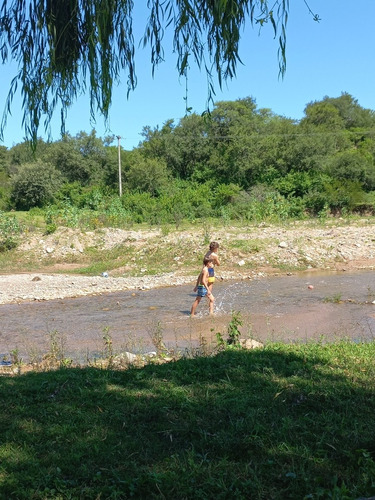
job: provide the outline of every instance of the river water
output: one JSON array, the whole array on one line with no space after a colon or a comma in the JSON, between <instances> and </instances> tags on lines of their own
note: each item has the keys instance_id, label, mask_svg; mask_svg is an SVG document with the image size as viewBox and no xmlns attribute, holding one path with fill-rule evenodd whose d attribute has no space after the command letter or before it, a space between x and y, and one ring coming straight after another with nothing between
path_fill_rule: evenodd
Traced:
<instances>
[{"instance_id":1,"label":"river water","mask_svg":"<svg viewBox=\"0 0 375 500\"><path fill-rule=\"evenodd\" d=\"M323 338L329 340L348 337L356 341L368 341L374 339L375 333L375 290L374 271L361 272L306 273L289 276L264 277L254 280L217 282L214 286L215 304L215 316L208 317L208 306L204 298L198 307L196 318L189 318L189 312L195 297L191 285L168 287L145 291L127 291L95 296L16 304L0 305L0 353L6 354L17 347L24 359L32 359L50 350L52 345L58 345L68 357L79 360L100 356L104 349L104 336L111 337L115 351L147 352L156 350L152 338L159 335L169 349L179 349L194 346L203 338L208 342L214 340L218 331L224 336L233 311L240 312L243 323L241 333L263 342L272 341L292 342Z\"/></svg>"}]
</instances>

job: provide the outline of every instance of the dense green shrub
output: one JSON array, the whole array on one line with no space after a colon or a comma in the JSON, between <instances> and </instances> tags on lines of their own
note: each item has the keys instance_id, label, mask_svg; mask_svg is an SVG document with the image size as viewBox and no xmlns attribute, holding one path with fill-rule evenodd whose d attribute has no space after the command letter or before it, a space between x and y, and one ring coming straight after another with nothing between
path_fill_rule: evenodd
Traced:
<instances>
[{"instance_id":1,"label":"dense green shrub","mask_svg":"<svg viewBox=\"0 0 375 500\"><path fill-rule=\"evenodd\" d=\"M328 167L328 172L331 177L343 181L351 181L359 184L368 191L375 189L375 169L373 160L362 154L356 150L348 150L339 153L330 159Z\"/></svg>"},{"instance_id":2,"label":"dense green shrub","mask_svg":"<svg viewBox=\"0 0 375 500\"><path fill-rule=\"evenodd\" d=\"M170 180L170 175L167 169L166 162L155 159L144 158L139 155L136 162L132 164L126 175L126 181L129 189L134 191L135 190L148 193L153 196L158 196L165 190Z\"/></svg>"},{"instance_id":3,"label":"dense green shrub","mask_svg":"<svg viewBox=\"0 0 375 500\"><path fill-rule=\"evenodd\" d=\"M243 191L237 195L229 206L229 217L233 219L237 219L249 221L274 220L283 220L291 216L293 211L290 202L276 191L264 185L259 185L248 191Z\"/></svg>"},{"instance_id":4,"label":"dense green shrub","mask_svg":"<svg viewBox=\"0 0 375 500\"><path fill-rule=\"evenodd\" d=\"M56 194L55 197L57 203L62 202L68 202L73 205L79 207L84 205L84 198L87 188L85 188L77 181L74 182L64 183Z\"/></svg>"},{"instance_id":5,"label":"dense green shrub","mask_svg":"<svg viewBox=\"0 0 375 500\"><path fill-rule=\"evenodd\" d=\"M12 190L11 193L11 201L15 208L22 210L27 210L33 207L42 206L52 201L55 195L61 186L62 182L61 174L57 171L55 167L49 164L39 162L31 164L25 164L19 167L11 179Z\"/></svg>"},{"instance_id":6,"label":"dense green shrub","mask_svg":"<svg viewBox=\"0 0 375 500\"><path fill-rule=\"evenodd\" d=\"M122 205L125 210L132 214L132 220L136 223L140 223L150 221L157 216L158 212L158 203L156 198L151 196L149 193L136 193L126 192L122 198Z\"/></svg>"},{"instance_id":7,"label":"dense green shrub","mask_svg":"<svg viewBox=\"0 0 375 500\"><path fill-rule=\"evenodd\" d=\"M272 185L281 195L288 197L292 196L295 197L302 197L309 192L314 182L313 176L310 173L302 171L302 172L294 171L290 172L284 176L273 180Z\"/></svg>"},{"instance_id":8,"label":"dense green shrub","mask_svg":"<svg viewBox=\"0 0 375 500\"><path fill-rule=\"evenodd\" d=\"M6 210L8 207L10 202L10 198L9 193L4 187L0 186L0 210Z\"/></svg>"},{"instance_id":9,"label":"dense green shrub","mask_svg":"<svg viewBox=\"0 0 375 500\"><path fill-rule=\"evenodd\" d=\"M342 181L336 180L325 185L326 200L331 212L334 214L353 211L358 204L362 203L365 199L364 193L359 182L347 181Z\"/></svg>"},{"instance_id":10,"label":"dense green shrub","mask_svg":"<svg viewBox=\"0 0 375 500\"><path fill-rule=\"evenodd\" d=\"M328 204L326 192L318 189L319 188L313 188L303 199L304 203L307 213L313 216L317 215L324 211L327 212L329 211L329 204Z\"/></svg>"}]
</instances>

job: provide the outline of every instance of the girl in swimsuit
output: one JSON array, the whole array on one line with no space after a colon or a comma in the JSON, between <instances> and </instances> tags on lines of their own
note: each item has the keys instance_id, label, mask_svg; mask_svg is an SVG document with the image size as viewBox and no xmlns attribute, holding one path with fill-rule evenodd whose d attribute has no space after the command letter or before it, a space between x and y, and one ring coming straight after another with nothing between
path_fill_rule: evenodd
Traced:
<instances>
[{"instance_id":1,"label":"girl in swimsuit","mask_svg":"<svg viewBox=\"0 0 375 500\"><path fill-rule=\"evenodd\" d=\"M217 252L219 248L219 243L214 241L210 243L209 247L209 251L206 253L205 258L211 258L214 266L220 266L220 262L218 257ZM214 267L212 267L208 269L209 276L208 277L208 282L209 290L212 292L213 285L215 281L215 276Z\"/></svg>"}]
</instances>

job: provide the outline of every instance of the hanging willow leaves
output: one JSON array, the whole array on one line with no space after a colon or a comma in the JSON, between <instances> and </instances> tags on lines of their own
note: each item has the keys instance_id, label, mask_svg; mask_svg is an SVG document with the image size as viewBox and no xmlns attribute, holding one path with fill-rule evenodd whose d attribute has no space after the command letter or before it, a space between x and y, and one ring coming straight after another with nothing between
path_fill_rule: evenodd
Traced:
<instances>
[{"instance_id":1,"label":"hanging willow leaves","mask_svg":"<svg viewBox=\"0 0 375 500\"><path fill-rule=\"evenodd\" d=\"M0 129L2 135L17 87L21 89L24 110L23 125L27 136L35 143L42 116L46 130L57 107L60 107L63 129L67 111L78 95L88 91L90 98L92 118L98 111L107 119L112 97L112 87L125 77L129 93L136 85L135 60L135 43L132 30L134 0L3 0L0 12L0 55L2 63L15 61L19 69L11 84ZM152 71L164 58L163 40L166 29L174 29L173 50L177 55L177 67L179 75L185 75L192 62L207 71L209 94L214 92L213 77L216 73L220 85L227 79L236 75L236 63L240 62L239 42L246 23L262 25L269 21L273 25L275 37L279 30L279 57L281 74L285 71L285 31L289 6L287 0L273 0L271 11L268 0L147 0L149 16L145 26L143 45L150 47Z\"/></svg>"}]
</instances>

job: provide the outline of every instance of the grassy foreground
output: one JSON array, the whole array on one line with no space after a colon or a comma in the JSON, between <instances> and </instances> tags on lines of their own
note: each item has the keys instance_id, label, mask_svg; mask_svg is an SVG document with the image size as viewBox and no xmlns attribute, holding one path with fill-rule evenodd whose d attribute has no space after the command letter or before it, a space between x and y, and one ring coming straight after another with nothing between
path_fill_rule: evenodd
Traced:
<instances>
[{"instance_id":1,"label":"grassy foreground","mask_svg":"<svg viewBox=\"0 0 375 500\"><path fill-rule=\"evenodd\" d=\"M375 495L375 386L375 343L361 344L340 342L334 344L268 345L262 350L247 351L231 348L211 357L202 357L120 371L93 368L69 369L0 377L0 499L6 499L194 499L352 499Z\"/></svg>"}]
</instances>

